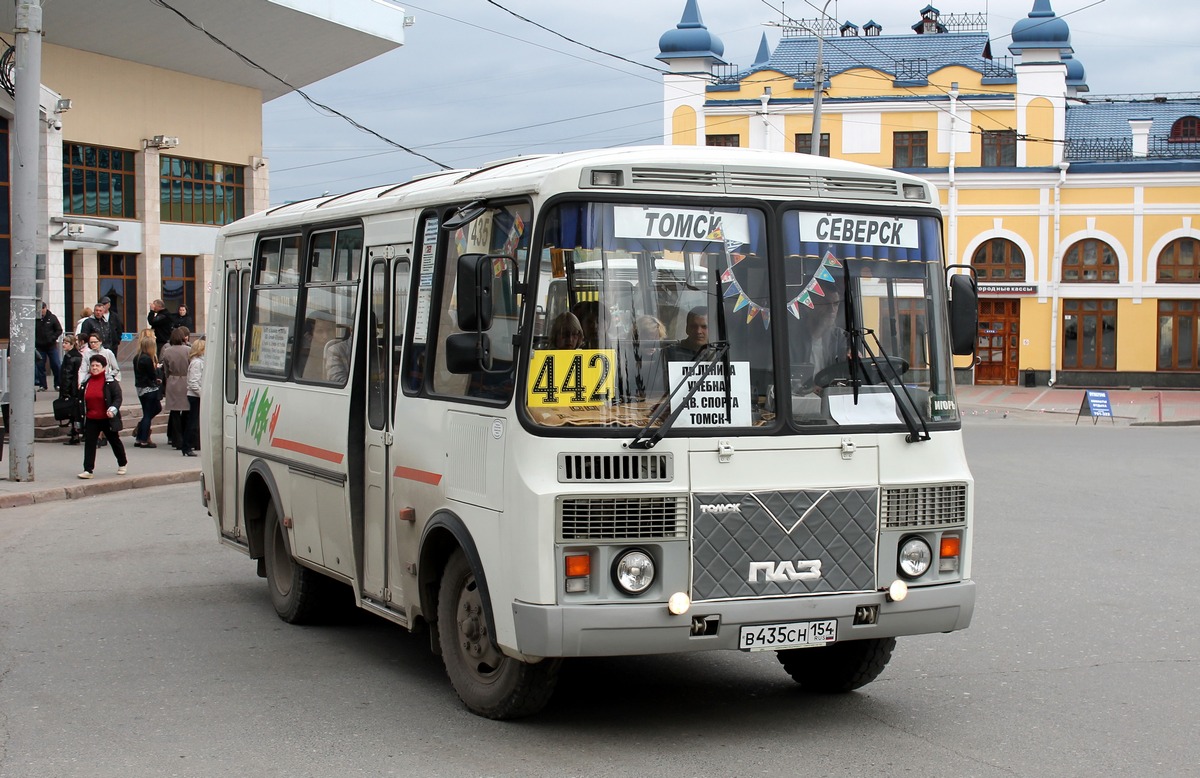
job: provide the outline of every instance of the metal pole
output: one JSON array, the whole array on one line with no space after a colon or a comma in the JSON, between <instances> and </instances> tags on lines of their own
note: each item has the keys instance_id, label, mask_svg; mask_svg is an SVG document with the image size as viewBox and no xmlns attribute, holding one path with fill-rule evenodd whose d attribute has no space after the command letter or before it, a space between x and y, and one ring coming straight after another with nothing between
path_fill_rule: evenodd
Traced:
<instances>
[{"instance_id":1,"label":"metal pole","mask_svg":"<svg viewBox=\"0 0 1200 778\"><path fill-rule=\"evenodd\" d=\"M810 149L812 155L820 155L821 119L821 110L824 81L823 48L823 42L824 36L822 30L827 8L831 0L826 0L817 23L817 36L818 42L816 63L814 71L814 89L813 122Z\"/></svg>"},{"instance_id":2,"label":"metal pole","mask_svg":"<svg viewBox=\"0 0 1200 778\"><path fill-rule=\"evenodd\" d=\"M10 481L35 481L34 454L34 361L36 305L37 232L42 220L38 207L39 177L42 7L39 0L16 0L15 47L16 51L14 128L12 147L12 238L10 336Z\"/></svg>"}]
</instances>

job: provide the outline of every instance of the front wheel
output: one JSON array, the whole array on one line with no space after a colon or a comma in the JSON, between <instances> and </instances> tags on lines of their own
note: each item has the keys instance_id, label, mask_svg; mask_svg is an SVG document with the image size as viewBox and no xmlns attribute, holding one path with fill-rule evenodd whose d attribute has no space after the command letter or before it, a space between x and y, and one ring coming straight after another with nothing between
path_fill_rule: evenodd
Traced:
<instances>
[{"instance_id":1,"label":"front wheel","mask_svg":"<svg viewBox=\"0 0 1200 778\"><path fill-rule=\"evenodd\" d=\"M272 604L280 618L286 622L294 624L312 623L325 613L331 587L335 584L327 578L298 564L291 555L275 505L271 503L266 509L264 524L264 570Z\"/></svg>"},{"instance_id":2,"label":"front wheel","mask_svg":"<svg viewBox=\"0 0 1200 778\"><path fill-rule=\"evenodd\" d=\"M542 709L553 693L561 663L560 659L547 659L531 664L505 655L496 647L488 630L488 619L475 574L462 550L457 550L449 559L440 583L437 612L439 643L447 675L459 697L472 712L491 719L508 719L531 715Z\"/></svg>"},{"instance_id":3,"label":"front wheel","mask_svg":"<svg viewBox=\"0 0 1200 778\"><path fill-rule=\"evenodd\" d=\"M895 638L881 638L834 643L828 646L778 651L777 657L789 675L807 691L822 693L843 693L858 689L876 679L881 673L889 661L896 644Z\"/></svg>"}]
</instances>

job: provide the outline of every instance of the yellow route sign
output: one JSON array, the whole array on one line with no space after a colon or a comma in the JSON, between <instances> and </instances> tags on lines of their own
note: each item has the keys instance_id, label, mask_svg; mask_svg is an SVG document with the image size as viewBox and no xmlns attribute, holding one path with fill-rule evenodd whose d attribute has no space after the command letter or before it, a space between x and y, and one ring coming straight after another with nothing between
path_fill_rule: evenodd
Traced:
<instances>
[{"instance_id":1,"label":"yellow route sign","mask_svg":"<svg viewBox=\"0 0 1200 778\"><path fill-rule=\"evenodd\" d=\"M610 403L614 395L616 350L609 349L585 350L535 350L530 361L527 389L527 403L529 407L599 406Z\"/></svg>"}]
</instances>

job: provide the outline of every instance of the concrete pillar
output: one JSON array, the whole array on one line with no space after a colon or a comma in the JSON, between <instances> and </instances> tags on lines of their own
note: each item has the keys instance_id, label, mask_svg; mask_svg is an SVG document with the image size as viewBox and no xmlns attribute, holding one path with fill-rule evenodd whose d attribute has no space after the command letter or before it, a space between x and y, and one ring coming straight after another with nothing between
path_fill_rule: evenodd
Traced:
<instances>
[{"instance_id":1,"label":"concrete pillar","mask_svg":"<svg viewBox=\"0 0 1200 778\"><path fill-rule=\"evenodd\" d=\"M136 261L136 272L139 279L137 309L144 316L144 312L149 310L150 302L161 296L162 277L161 270L161 219L160 150L154 147L147 147L135 160L137 211L142 227L143 248ZM143 317L137 322L125 324L126 328L135 332L145 327L145 321Z\"/></svg>"}]
</instances>

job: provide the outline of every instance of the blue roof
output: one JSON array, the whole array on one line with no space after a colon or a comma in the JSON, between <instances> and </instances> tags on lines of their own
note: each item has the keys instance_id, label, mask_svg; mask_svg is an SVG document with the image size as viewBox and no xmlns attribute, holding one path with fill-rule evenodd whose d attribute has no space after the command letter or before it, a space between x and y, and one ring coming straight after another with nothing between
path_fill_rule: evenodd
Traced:
<instances>
[{"instance_id":1,"label":"blue roof","mask_svg":"<svg viewBox=\"0 0 1200 778\"><path fill-rule=\"evenodd\" d=\"M988 76L996 76L1000 65L981 56L990 36L985 32L951 33L930 35L884 35L865 37L854 36L826 38L823 53L827 78L854 68L868 67L888 74L902 81L923 81L928 74L951 65L964 66ZM812 83L811 75L801 74L811 70L816 59L818 41L816 37L784 37L776 47L767 64L757 64L740 78L758 70L769 69L797 77L798 81ZM1006 76L1015 77L1011 69L1003 68Z\"/></svg>"},{"instance_id":2,"label":"blue roof","mask_svg":"<svg viewBox=\"0 0 1200 778\"><path fill-rule=\"evenodd\" d=\"M1129 119L1153 119L1149 136L1163 138L1168 136L1175 121L1186 116L1200 116L1200 100L1179 100L1168 102L1097 102L1083 105L1070 103L1066 106L1066 127L1065 137L1069 139L1098 138L1127 138L1131 134Z\"/></svg>"}]
</instances>

